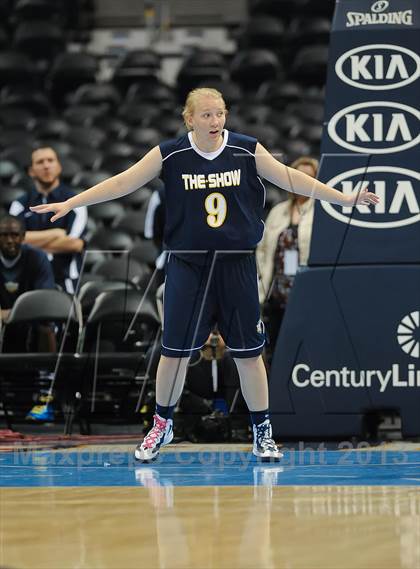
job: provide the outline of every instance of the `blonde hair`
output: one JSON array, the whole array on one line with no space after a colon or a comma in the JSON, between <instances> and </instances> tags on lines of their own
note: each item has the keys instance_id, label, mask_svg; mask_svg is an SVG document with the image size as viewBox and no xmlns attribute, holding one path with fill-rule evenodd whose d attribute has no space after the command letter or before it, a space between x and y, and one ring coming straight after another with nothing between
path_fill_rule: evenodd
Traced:
<instances>
[{"instance_id":1,"label":"blonde hair","mask_svg":"<svg viewBox=\"0 0 420 569\"><path fill-rule=\"evenodd\" d=\"M204 96L218 98L222 101L225 108L225 112L227 113L226 106L223 96L217 89L204 87L194 89L188 93L182 115L184 122L189 131L191 128L187 123L187 116L191 116L194 111L196 102L199 97Z\"/></svg>"},{"instance_id":2,"label":"blonde hair","mask_svg":"<svg viewBox=\"0 0 420 569\"><path fill-rule=\"evenodd\" d=\"M292 168L296 169L300 166L303 165L307 165L312 167L314 171L315 176L317 175L319 164L318 160L315 159L308 156L302 156L295 160L290 166Z\"/></svg>"}]
</instances>

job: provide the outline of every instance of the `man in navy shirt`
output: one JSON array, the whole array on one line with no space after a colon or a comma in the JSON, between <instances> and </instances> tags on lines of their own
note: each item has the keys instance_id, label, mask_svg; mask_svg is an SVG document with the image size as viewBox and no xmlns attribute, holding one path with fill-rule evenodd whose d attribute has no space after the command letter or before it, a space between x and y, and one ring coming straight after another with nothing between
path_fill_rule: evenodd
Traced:
<instances>
[{"instance_id":1,"label":"man in navy shirt","mask_svg":"<svg viewBox=\"0 0 420 569\"><path fill-rule=\"evenodd\" d=\"M12 307L18 297L28 291L39 289L53 289L55 285L51 266L45 253L38 249L24 244L25 230L22 221L15 217L7 215L0 219L0 305L2 322L7 322ZM15 331L7 340L8 350L16 351L17 347L24 348L25 338ZM39 332L38 341L51 347L51 332L44 327Z\"/></svg>"},{"instance_id":2,"label":"man in navy shirt","mask_svg":"<svg viewBox=\"0 0 420 569\"><path fill-rule=\"evenodd\" d=\"M28 171L34 182L34 188L27 194L12 203L8 212L12 215L17 216L24 221L26 228L25 243L41 248L47 253L52 265L56 283L60 285L66 291L71 293L75 291L81 263L81 256L84 246L84 238L86 234L87 212L86 207L77 208L59 222L56 227L62 231L51 230L50 215L46 214L38 216L28 209L32 206L64 201L74 196L74 192L60 181L61 165L55 151L49 147L40 147L32 152L32 163Z\"/></svg>"},{"instance_id":3,"label":"man in navy shirt","mask_svg":"<svg viewBox=\"0 0 420 569\"><path fill-rule=\"evenodd\" d=\"M37 289L53 289L55 285L51 266L45 253L38 249L22 243L25 237L25 231L22 221L18 218L6 214L0 220L0 301L2 321L6 320L16 299L25 292Z\"/></svg>"},{"instance_id":4,"label":"man in navy shirt","mask_svg":"<svg viewBox=\"0 0 420 569\"><path fill-rule=\"evenodd\" d=\"M195 89L188 95L183 115L189 132L175 140L167 141L154 148L132 167L65 202L38 206L31 209L40 214L55 212L50 221L59 220L75 208L117 198L136 190L160 174L165 184L166 207L165 244L171 252L166 269L166 274L162 352L156 379L156 410L153 427L135 451L136 458L143 461L155 460L161 447L173 440L172 415L183 388L189 356L201 347L208 337L214 318L238 369L242 391L251 415L254 436L253 453L263 459L278 459L282 456L272 437L272 431L268 413L268 389L266 372L261 355L264 343L264 330L260 319L256 265L253 251L263 234L264 225L261 216L265 194L261 178L265 178L285 190L342 205L370 204L379 203L377 196L366 190L347 195L277 161L256 139L228 131L224 128L227 112L222 95L216 89Z\"/></svg>"},{"instance_id":5,"label":"man in navy shirt","mask_svg":"<svg viewBox=\"0 0 420 569\"><path fill-rule=\"evenodd\" d=\"M13 216L7 215L0 218L0 298L1 318L2 322L7 322L11 310L17 298L25 292L40 289L55 289L54 277L51 265L46 254L39 249L23 243L25 236L25 228L22 220ZM7 352L19 352L28 348L27 342L35 340L37 348L41 351L53 351L55 347L55 337L50 327L46 325L40 325L33 330L35 335L29 330L15 329L5 336L3 350ZM52 419L53 415L50 405L52 398L42 400L42 393L40 399L42 406L35 406L27 416L34 419Z\"/></svg>"}]
</instances>

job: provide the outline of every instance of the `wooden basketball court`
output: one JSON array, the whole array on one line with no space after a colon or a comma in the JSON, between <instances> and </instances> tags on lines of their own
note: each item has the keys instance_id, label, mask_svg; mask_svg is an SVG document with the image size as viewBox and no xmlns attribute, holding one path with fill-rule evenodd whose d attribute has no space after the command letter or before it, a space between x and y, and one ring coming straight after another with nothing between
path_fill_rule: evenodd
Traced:
<instances>
[{"instance_id":1,"label":"wooden basketball court","mask_svg":"<svg viewBox=\"0 0 420 569\"><path fill-rule=\"evenodd\" d=\"M55 450L3 447L0 456L1 475L0 508L1 523L0 566L7 569L134 568L330 568L414 569L420 566L420 449L413 445L379 447L361 451L287 450L281 463L260 463L252 456L249 448L239 445L174 445L165 449L157 463L137 465L132 458L132 447L127 445L101 445Z\"/></svg>"}]
</instances>

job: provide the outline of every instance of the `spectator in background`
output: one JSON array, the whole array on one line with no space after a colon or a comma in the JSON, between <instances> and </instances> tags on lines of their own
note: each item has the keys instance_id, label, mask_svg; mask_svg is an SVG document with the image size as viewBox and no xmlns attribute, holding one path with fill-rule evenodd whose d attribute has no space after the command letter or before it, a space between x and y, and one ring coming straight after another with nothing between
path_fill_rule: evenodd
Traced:
<instances>
[{"instance_id":1,"label":"spectator in background","mask_svg":"<svg viewBox=\"0 0 420 569\"><path fill-rule=\"evenodd\" d=\"M11 308L18 297L25 292L37 289L53 289L55 285L51 266L45 253L38 249L23 243L25 236L25 229L21 219L7 215L0 218L0 298L1 318L2 322L7 322ZM9 340L14 344L19 341L22 345L22 338L15 337L15 341Z\"/></svg>"},{"instance_id":2,"label":"spectator in background","mask_svg":"<svg viewBox=\"0 0 420 569\"><path fill-rule=\"evenodd\" d=\"M62 231L58 233L51 229L50 214L37 215L30 211L30 207L36 205L64 201L74 196L74 192L60 181L60 176L62 168L57 155L52 147L39 147L32 152L32 162L28 172L34 182L34 188L26 195L11 203L9 213L20 218L25 223L26 231L25 243L41 248L47 253L51 262L56 283L64 290L71 293L75 291L80 269L82 258L81 254L84 248L84 238L86 234L87 208L81 207L74 210L65 218L61 219L57 225Z\"/></svg>"},{"instance_id":3,"label":"spectator in background","mask_svg":"<svg viewBox=\"0 0 420 569\"><path fill-rule=\"evenodd\" d=\"M259 296L268 337L267 354L269 362L273 353L276 341L285 310L288 298L298 266L307 264L312 228L314 200L305 196L289 192L288 199L274 206L269 213L265 223L265 233L257 248L256 256L259 275ZM301 171L315 178L318 171L318 161L309 157L301 157L292 163L291 167Z\"/></svg>"}]
</instances>

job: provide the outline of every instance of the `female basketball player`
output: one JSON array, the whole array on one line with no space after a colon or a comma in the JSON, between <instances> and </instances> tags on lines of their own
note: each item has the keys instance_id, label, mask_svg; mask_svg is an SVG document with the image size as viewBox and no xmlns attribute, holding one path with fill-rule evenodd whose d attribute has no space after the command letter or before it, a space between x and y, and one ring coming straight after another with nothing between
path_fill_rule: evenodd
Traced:
<instances>
[{"instance_id":1,"label":"female basketball player","mask_svg":"<svg viewBox=\"0 0 420 569\"><path fill-rule=\"evenodd\" d=\"M264 331L260 316L254 251L263 234L264 225L261 219L265 195L262 177L288 191L342 205L375 204L379 198L366 190L354 195L346 195L310 177L279 162L254 138L228 131L225 127L227 110L221 93L213 89L201 88L188 94L183 114L188 133L174 140L164 142L154 148L137 163L125 171L102 182L65 202L32 207L32 211L39 213L53 212L52 223L76 208L114 199L135 191L160 174L165 184L166 209L165 246L171 253L167 264L164 300L164 326L161 357L156 377L156 410L153 427L135 451L136 458L147 462L157 457L160 447L171 442L173 437L172 424L173 411L182 392L189 356L203 346L216 322L238 368L243 395L250 411L254 437L253 452L259 458L279 459L282 455L273 440L268 411L268 389L266 372L261 355L264 343Z\"/></svg>"}]
</instances>

